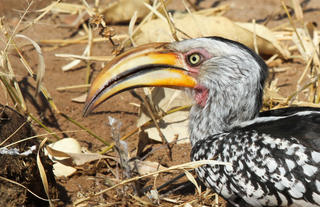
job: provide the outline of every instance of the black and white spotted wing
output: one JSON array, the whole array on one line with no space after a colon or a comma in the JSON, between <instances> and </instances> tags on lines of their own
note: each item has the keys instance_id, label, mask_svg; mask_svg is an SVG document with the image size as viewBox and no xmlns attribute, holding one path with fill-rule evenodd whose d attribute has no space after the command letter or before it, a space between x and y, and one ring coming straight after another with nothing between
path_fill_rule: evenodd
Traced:
<instances>
[{"instance_id":1,"label":"black and white spotted wing","mask_svg":"<svg viewBox=\"0 0 320 207\"><path fill-rule=\"evenodd\" d=\"M192 150L191 156L193 160L212 159L231 163L233 165L227 166L202 166L196 170L199 177L207 186L213 189L228 200L236 202L239 198L253 206L320 206L320 151L319 137L320 116L318 112L311 112L301 111L292 113L286 112L279 115L258 118L242 125L229 132L214 135L207 138L196 143Z\"/></svg>"}]
</instances>

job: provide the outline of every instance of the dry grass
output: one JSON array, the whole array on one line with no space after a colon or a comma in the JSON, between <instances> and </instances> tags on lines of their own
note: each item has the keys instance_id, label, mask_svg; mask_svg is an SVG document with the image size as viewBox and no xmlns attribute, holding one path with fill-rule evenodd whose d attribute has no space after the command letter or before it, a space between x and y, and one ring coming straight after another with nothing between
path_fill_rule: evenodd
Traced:
<instances>
[{"instance_id":1,"label":"dry grass","mask_svg":"<svg viewBox=\"0 0 320 207\"><path fill-rule=\"evenodd\" d=\"M45 75L45 64L40 46L30 38L19 34L21 32L37 23L46 15L50 14L52 10L57 9L58 2L55 2L48 7L42 10L42 13L23 28L20 24L24 19L29 10L29 6L25 11L15 29L11 33L7 28L4 22L0 20L0 31L6 39L6 43L5 47L1 49L1 62L0 79L6 95L10 98L16 110L23 114L44 128L49 133L46 135L40 135L36 138L42 139L46 136L52 136L56 139L61 139L60 134L53 131L47 126L36 116L29 112L19 85L15 77L16 75L11 65L11 61L7 53L8 47L13 47L19 56L22 64L30 77L34 79L36 83L37 93L41 93L46 99L56 116L60 116L88 133L94 138L100 141L105 146L100 148L100 153L104 154L110 152L119 140L112 143L108 143L101 137L95 134L92 130L85 127L73 119L67 114L62 113L56 106L54 98L51 97L42 80ZM307 106L320 107L320 96L319 79L320 75L319 36L319 31L314 27L304 22L302 10L297 0L292 0L294 6L295 16L291 16L285 3L282 1L283 10L288 16L290 26L283 25L273 29L274 34L277 41L281 42L284 50L290 51L290 55L286 57L286 61L295 60L302 62L305 67L301 77L296 84L296 90L286 98L280 95L276 82L272 80L271 84L267 85L264 104L264 109L272 109L289 106ZM92 26L82 22L84 36L68 39L43 40L38 43L48 45L55 49L73 44L87 44L81 56L72 54L56 54L57 57L72 59L72 62L62 69L66 71L74 67L81 62L86 62L87 77L85 82L81 85L73 85L61 88L57 88L57 90L69 90L82 87L87 89L89 85L89 78L91 73L90 64L95 61L109 61L115 56L92 56L92 49L94 44L104 44L105 41L118 42L122 43L118 45L114 44L115 55L132 45L131 44L135 45L134 41L134 37L146 23L155 17L164 18L170 26L171 35L173 40L180 40L176 33L182 33L186 36L189 36L185 31L176 27L173 19L167 11L165 2L161 0L160 2L155 1L154 5L149 5L150 12L142 19L138 25L134 26L134 22L138 21L136 16L132 19L128 35L112 34L112 27L105 23L97 8L90 8L87 3L83 0L81 4L68 7L70 13L77 13L80 18L83 13L88 13L92 22L97 29L101 30L101 36L94 36ZM180 203L173 199L170 201L170 196L160 198L169 202L176 202L177 206L185 206L189 204L201 203L202 199L213 197L215 201L218 196L211 194L203 193L191 174L185 169L192 169L204 164L227 164L210 161L203 161L193 162L172 166L164 170L160 170L141 176L136 176L119 181L110 187L74 202L72 206L80 206L85 202L95 197L146 177L155 178L154 176L160 174L178 170L184 172L189 180L196 186L197 192L197 199ZM24 56L16 42L17 37L28 39L35 48L38 54L39 67L36 71L30 67L30 64ZM163 117L176 111L191 107L189 106L181 106L175 109L159 115L151 109L155 106L149 106L149 102L145 101L141 104L146 104L153 119L142 126L146 126L160 121ZM275 54L267 61L268 65L272 65L278 61L284 61L284 56ZM131 198L142 205L158 205L155 203L141 199L131 194ZM141 129L137 128L119 139L124 140L136 133ZM257 44L257 35L254 29L253 35L254 37L254 47L256 51L261 51ZM279 69L275 68L274 72L280 72L288 70L287 68ZM160 135L162 131L158 127ZM214 202L218 206L218 200ZM164 141L167 145L169 141ZM191 8L187 8L189 12ZM28 141L27 137L24 141Z\"/></svg>"}]
</instances>

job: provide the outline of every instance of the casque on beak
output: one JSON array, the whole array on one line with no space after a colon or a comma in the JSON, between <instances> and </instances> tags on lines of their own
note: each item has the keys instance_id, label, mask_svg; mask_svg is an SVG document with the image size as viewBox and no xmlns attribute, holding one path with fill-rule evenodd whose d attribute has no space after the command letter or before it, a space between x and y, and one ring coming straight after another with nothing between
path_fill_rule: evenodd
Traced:
<instances>
[{"instance_id":1,"label":"casque on beak","mask_svg":"<svg viewBox=\"0 0 320 207\"><path fill-rule=\"evenodd\" d=\"M180 53L167 48L168 43L150 43L152 44L143 45L132 49L118 56L108 63L104 69L100 72L92 83L88 93L84 109L83 115L86 116L95 108L104 101L116 94L129 89L140 87L149 86L172 87L194 87L196 84L196 80L189 74L184 62L183 57Z\"/></svg>"}]
</instances>

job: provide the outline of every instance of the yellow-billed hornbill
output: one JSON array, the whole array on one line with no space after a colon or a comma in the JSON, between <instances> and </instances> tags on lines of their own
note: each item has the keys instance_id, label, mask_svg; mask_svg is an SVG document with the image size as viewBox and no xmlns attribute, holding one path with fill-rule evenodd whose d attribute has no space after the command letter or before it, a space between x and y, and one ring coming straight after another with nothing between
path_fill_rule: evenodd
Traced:
<instances>
[{"instance_id":1,"label":"yellow-billed hornbill","mask_svg":"<svg viewBox=\"0 0 320 207\"><path fill-rule=\"evenodd\" d=\"M218 37L209 37L186 40L172 43L154 43L145 45L132 49L113 59L97 77L93 82L88 95L84 111L84 116L105 100L122 91L136 87L155 86L185 88L191 88L194 104L190 112L190 138L192 146L191 160L212 159L232 163L232 165L205 165L196 169L197 175L205 184L234 205L243 206L236 203L240 200L248 206L320 206L320 114L316 108L289 108L259 113L262 104L263 88L268 72L268 68L262 59L250 49L240 43Z\"/></svg>"}]
</instances>

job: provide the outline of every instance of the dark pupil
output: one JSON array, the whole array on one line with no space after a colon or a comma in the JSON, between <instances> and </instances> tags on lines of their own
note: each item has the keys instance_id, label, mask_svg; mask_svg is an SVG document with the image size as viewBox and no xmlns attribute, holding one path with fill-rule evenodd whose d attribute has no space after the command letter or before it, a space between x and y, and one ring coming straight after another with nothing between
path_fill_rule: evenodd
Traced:
<instances>
[{"instance_id":1,"label":"dark pupil","mask_svg":"<svg viewBox=\"0 0 320 207\"><path fill-rule=\"evenodd\" d=\"M196 56L192 56L191 62L196 62L198 58Z\"/></svg>"}]
</instances>

